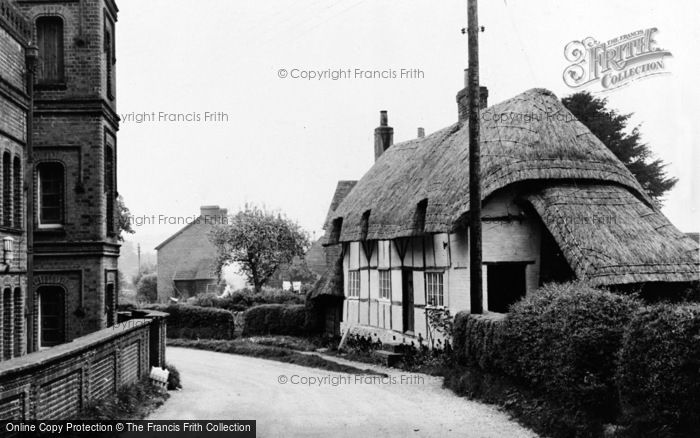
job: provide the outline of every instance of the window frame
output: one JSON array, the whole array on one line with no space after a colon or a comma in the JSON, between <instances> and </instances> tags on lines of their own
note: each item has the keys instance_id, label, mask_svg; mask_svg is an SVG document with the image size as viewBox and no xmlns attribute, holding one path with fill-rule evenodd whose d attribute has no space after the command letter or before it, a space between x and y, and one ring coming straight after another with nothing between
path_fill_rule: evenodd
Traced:
<instances>
[{"instance_id":1,"label":"window frame","mask_svg":"<svg viewBox=\"0 0 700 438\"><path fill-rule=\"evenodd\" d=\"M426 307L433 308L446 308L444 288L444 271L427 271L424 276L426 299ZM432 300L436 298L435 302Z\"/></svg>"},{"instance_id":2,"label":"window frame","mask_svg":"<svg viewBox=\"0 0 700 438\"><path fill-rule=\"evenodd\" d=\"M360 270L350 270L348 273L348 292L347 297L353 299L359 299L360 295L360 286L361 282L360 277Z\"/></svg>"},{"instance_id":3,"label":"window frame","mask_svg":"<svg viewBox=\"0 0 700 438\"><path fill-rule=\"evenodd\" d=\"M64 85L66 81L65 50L66 50L65 37L65 20L60 15L42 15L37 18L35 22L37 45L39 48L39 63L36 77L38 85ZM47 77L45 65L46 54L45 47L46 36L43 29L45 25L48 27L48 22L53 22L57 25L56 34L57 40L56 45L55 64L56 76Z\"/></svg>"},{"instance_id":4,"label":"window frame","mask_svg":"<svg viewBox=\"0 0 700 438\"><path fill-rule=\"evenodd\" d=\"M392 283L391 274L391 270L378 270L379 274L379 300L391 301Z\"/></svg>"},{"instance_id":5,"label":"window frame","mask_svg":"<svg viewBox=\"0 0 700 438\"><path fill-rule=\"evenodd\" d=\"M37 223L38 229L61 229L64 227L65 219L65 197L66 193L65 172L65 166L59 162L43 162L37 164L37 186L36 190L37 194ZM59 203L58 207L59 213L59 219L55 222L45 223L43 219L43 212L42 212L44 204L42 190L42 169L49 166L55 166L61 170L60 174L60 178L56 178L56 181L60 181L60 189L58 195Z\"/></svg>"}]
</instances>

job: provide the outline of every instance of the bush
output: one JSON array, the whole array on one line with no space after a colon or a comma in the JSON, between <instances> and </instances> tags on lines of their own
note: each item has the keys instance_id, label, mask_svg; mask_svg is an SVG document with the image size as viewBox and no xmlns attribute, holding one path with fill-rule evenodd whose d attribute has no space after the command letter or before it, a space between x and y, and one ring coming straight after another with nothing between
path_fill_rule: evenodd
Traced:
<instances>
[{"instance_id":1,"label":"bush","mask_svg":"<svg viewBox=\"0 0 700 438\"><path fill-rule=\"evenodd\" d=\"M618 374L622 405L627 417L639 436L643 430L654 436L660 436L672 432L687 433L690 437L700 435L700 361L700 305L687 304L679 306L661 305L644 308L635 315L624 334Z\"/></svg>"},{"instance_id":2,"label":"bush","mask_svg":"<svg viewBox=\"0 0 700 438\"><path fill-rule=\"evenodd\" d=\"M152 305L146 306L145 309L156 310L168 313L167 322L167 336L170 338L180 338L197 339L201 338L214 339L233 339L234 335L234 318L231 312L221 309L200 307L196 306L178 304L166 305L157 305Z\"/></svg>"},{"instance_id":3,"label":"bush","mask_svg":"<svg viewBox=\"0 0 700 438\"><path fill-rule=\"evenodd\" d=\"M141 277L136 286L137 290L137 299L143 300L149 302L153 302L157 300L157 273L151 273Z\"/></svg>"},{"instance_id":4,"label":"bush","mask_svg":"<svg viewBox=\"0 0 700 438\"><path fill-rule=\"evenodd\" d=\"M617 394L615 383L615 369L618 350L621 346L624 329L641 304L633 298L595 289L580 282L548 285L513 305L503 324L499 362L501 370L535 388L541 388L552 398L571 408L571 412L583 412L598 420L612 420L618 411ZM481 357L489 357L485 351Z\"/></svg>"},{"instance_id":5,"label":"bush","mask_svg":"<svg viewBox=\"0 0 700 438\"><path fill-rule=\"evenodd\" d=\"M292 305L269 304L253 307L244 313L244 321L243 336L266 335L272 334L281 335L302 335L307 334L310 330L307 315L306 307L303 305Z\"/></svg>"}]
</instances>

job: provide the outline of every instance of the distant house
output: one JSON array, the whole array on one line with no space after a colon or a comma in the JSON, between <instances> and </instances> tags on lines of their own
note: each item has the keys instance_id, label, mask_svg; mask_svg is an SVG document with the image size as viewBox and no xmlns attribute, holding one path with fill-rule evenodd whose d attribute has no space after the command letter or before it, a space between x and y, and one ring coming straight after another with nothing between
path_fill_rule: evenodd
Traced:
<instances>
[{"instance_id":1,"label":"distant house","mask_svg":"<svg viewBox=\"0 0 700 438\"><path fill-rule=\"evenodd\" d=\"M216 247L211 243L208 235L215 225L220 224L227 219L227 210L214 206L201 206L200 216L175 234L156 247L157 252L158 298L159 302L165 302L171 297L179 299L187 298L204 292L218 292L220 288L220 280L215 274Z\"/></svg>"},{"instance_id":2,"label":"distant house","mask_svg":"<svg viewBox=\"0 0 700 438\"><path fill-rule=\"evenodd\" d=\"M532 89L487 109L482 91L481 141L483 248L483 305L489 312L507 312L510 305L546 282L585 279L594 284L655 294L668 294L700 279L697 244L674 227L655 205L634 177L612 152L563 106L554 94L544 89ZM375 131L375 163L357 183L345 185L347 192L335 195L326 223L325 245L335 249L337 257L314 292L319 296L336 297L343 324L358 327L385 340L432 338L427 311L446 308L453 314L470 308L468 108L465 89L458 94L459 121L432 134L393 145L393 129L389 127L386 112L381 112L380 125Z\"/></svg>"},{"instance_id":3,"label":"distant house","mask_svg":"<svg viewBox=\"0 0 700 438\"><path fill-rule=\"evenodd\" d=\"M302 284L313 284L326 270L326 251L322 244L322 239L314 241L303 257L295 257L291 263L280 266L273 275L267 282L266 285L273 288L283 289L287 288L299 291ZM303 270L304 267L308 269Z\"/></svg>"}]
</instances>

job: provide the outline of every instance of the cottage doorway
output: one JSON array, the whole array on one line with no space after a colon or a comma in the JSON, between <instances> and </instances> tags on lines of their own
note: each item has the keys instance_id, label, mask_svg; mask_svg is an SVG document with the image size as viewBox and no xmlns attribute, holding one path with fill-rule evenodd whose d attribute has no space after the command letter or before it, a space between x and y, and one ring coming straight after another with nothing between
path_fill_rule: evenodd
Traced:
<instances>
[{"instance_id":1,"label":"cottage doorway","mask_svg":"<svg viewBox=\"0 0 700 438\"><path fill-rule=\"evenodd\" d=\"M526 279L525 272L527 264L523 263L494 263L487 266L487 307L489 311L499 313L507 313L510 306L526 295Z\"/></svg>"},{"instance_id":2,"label":"cottage doorway","mask_svg":"<svg viewBox=\"0 0 700 438\"><path fill-rule=\"evenodd\" d=\"M40 338L40 347L49 347L61 344L65 342L65 292L62 287L54 286L45 286L38 289L39 300Z\"/></svg>"},{"instance_id":3,"label":"cottage doorway","mask_svg":"<svg viewBox=\"0 0 700 438\"><path fill-rule=\"evenodd\" d=\"M403 323L403 331L413 333L414 331L414 299L413 276L413 270L402 270L402 301Z\"/></svg>"}]
</instances>

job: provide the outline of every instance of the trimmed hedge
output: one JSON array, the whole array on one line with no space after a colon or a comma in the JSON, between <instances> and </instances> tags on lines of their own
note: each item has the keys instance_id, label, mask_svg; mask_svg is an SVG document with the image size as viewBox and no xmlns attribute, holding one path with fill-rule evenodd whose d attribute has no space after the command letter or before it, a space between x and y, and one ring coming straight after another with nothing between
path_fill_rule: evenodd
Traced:
<instances>
[{"instance_id":1,"label":"trimmed hedge","mask_svg":"<svg viewBox=\"0 0 700 438\"><path fill-rule=\"evenodd\" d=\"M624 334L623 346L620 352L620 364L618 375L622 405L628 420L640 436L644 432L658 437L671 430L694 436L700 436L700 339L700 304L687 305L661 305L644 308L635 315Z\"/></svg>"},{"instance_id":2,"label":"trimmed hedge","mask_svg":"<svg viewBox=\"0 0 700 438\"><path fill-rule=\"evenodd\" d=\"M617 353L621 347L624 330L641 304L633 298L595 289L583 283L572 283L547 285L514 305L504 321L501 343L502 369L510 375L523 380L531 386L542 388L556 400L571 406L572 410L582 409L592 414L595 418L612 420L617 412L618 400L615 384L615 373Z\"/></svg>"},{"instance_id":3,"label":"trimmed hedge","mask_svg":"<svg viewBox=\"0 0 700 438\"><path fill-rule=\"evenodd\" d=\"M615 380L618 352L621 347L624 330L641 305L636 299L596 289L579 282L547 285L513 305L507 315L490 314L480 315L459 314L455 320L454 339L455 357L459 365L510 378L519 385L535 390L560 410L555 424L550 424L544 428L558 436L584 436L601 433L603 422L614 421L619 412L618 393ZM541 416L534 411L533 416Z\"/></svg>"},{"instance_id":4,"label":"trimmed hedge","mask_svg":"<svg viewBox=\"0 0 700 438\"><path fill-rule=\"evenodd\" d=\"M268 335L302 335L307 334L310 330L310 325L308 321L306 306L302 305L267 304L254 307L248 310L244 314L244 321L243 336Z\"/></svg>"},{"instance_id":5,"label":"trimmed hedge","mask_svg":"<svg viewBox=\"0 0 700 438\"><path fill-rule=\"evenodd\" d=\"M220 296L210 293L200 294L187 300L189 304L204 307L214 307L236 312L243 311L256 306L267 304L283 304L288 305L305 303L305 295L279 289L265 288L260 292L256 292L251 289L246 288L234 292L225 296Z\"/></svg>"},{"instance_id":6,"label":"trimmed hedge","mask_svg":"<svg viewBox=\"0 0 700 438\"><path fill-rule=\"evenodd\" d=\"M234 318L231 312L221 309L178 304L166 305L154 304L144 307L145 309L156 310L168 313L167 322L167 337L172 338L203 339L234 339Z\"/></svg>"},{"instance_id":7,"label":"trimmed hedge","mask_svg":"<svg viewBox=\"0 0 700 438\"><path fill-rule=\"evenodd\" d=\"M455 359L462 365L477 366L482 369L487 370L500 367L500 356L502 329L505 315L490 313L482 315L473 315L463 312L456 315L453 333L455 344L454 349Z\"/></svg>"}]
</instances>

